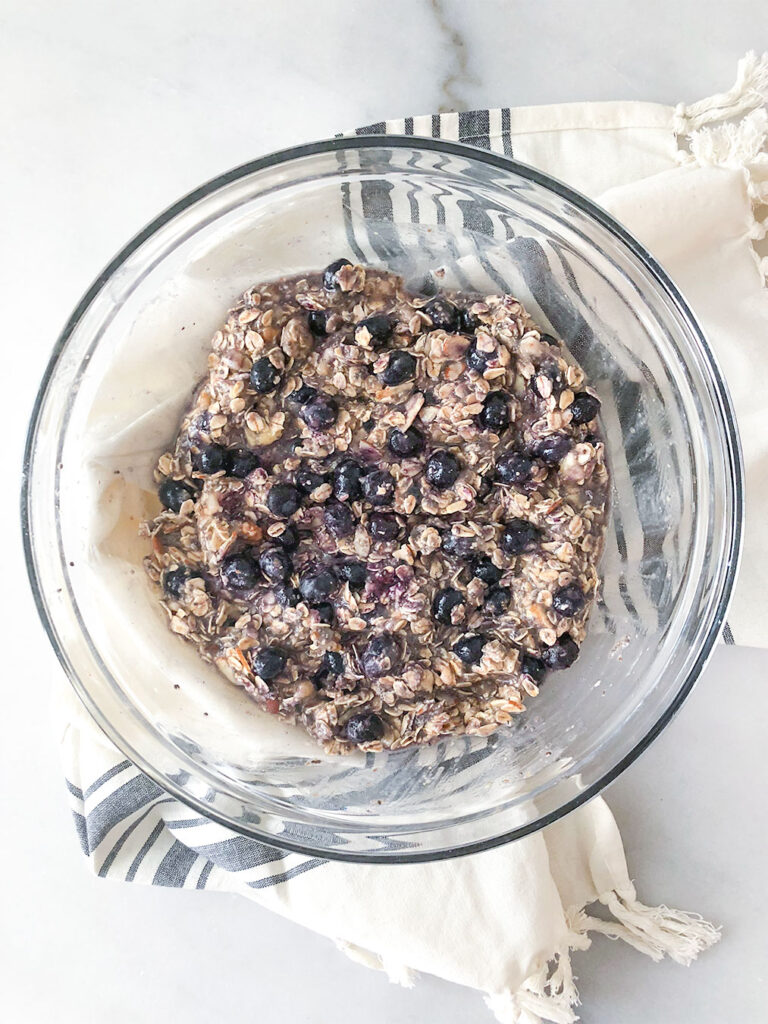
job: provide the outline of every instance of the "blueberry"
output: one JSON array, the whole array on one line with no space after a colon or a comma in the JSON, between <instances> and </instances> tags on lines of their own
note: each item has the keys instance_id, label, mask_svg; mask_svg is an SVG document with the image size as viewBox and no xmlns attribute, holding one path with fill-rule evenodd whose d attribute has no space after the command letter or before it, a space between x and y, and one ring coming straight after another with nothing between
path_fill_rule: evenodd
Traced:
<instances>
[{"instance_id":1,"label":"blueberry","mask_svg":"<svg viewBox=\"0 0 768 1024\"><path fill-rule=\"evenodd\" d=\"M478 484L476 497L477 501L482 502L493 491L493 485L489 476L481 476Z\"/></svg>"},{"instance_id":2,"label":"blueberry","mask_svg":"<svg viewBox=\"0 0 768 1024\"><path fill-rule=\"evenodd\" d=\"M424 305L423 312L431 319L433 329L440 329L450 332L455 331L459 325L459 310L453 303L443 297L438 296Z\"/></svg>"},{"instance_id":3,"label":"blueberry","mask_svg":"<svg viewBox=\"0 0 768 1024\"><path fill-rule=\"evenodd\" d=\"M395 672L400 662L400 655L397 643L394 637L388 634L380 634L371 638L361 655L361 664L364 674L369 678L377 678Z\"/></svg>"},{"instance_id":4,"label":"blueberry","mask_svg":"<svg viewBox=\"0 0 768 1024\"><path fill-rule=\"evenodd\" d=\"M299 590L291 585L280 584L274 588L275 596L279 604L283 607L294 607L299 604L302 598Z\"/></svg>"},{"instance_id":5,"label":"blueberry","mask_svg":"<svg viewBox=\"0 0 768 1024\"><path fill-rule=\"evenodd\" d=\"M337 651L326 651L323 657L322 666L327 673L333 676L338 676L344 674L344 659L342 654Z\"/></svg>"},{"instance_id":6,"label":"blueberry","mask_svg":"<svg viewBox=\"0 0 768 1024\"><path fill-rule=\"evenodd\" d=\"M158 490L158 496L163 506L178 514L183 503L188 500L195 498L195 492L190 486L180 481L170 479L166 479L160 486Z\"/></svg>"},{"instance_id":7,"label":"blueberry","mask_svg":"<svg viewBox=\"0 0 768 1024\"><path fill-rule=\"evenodd\" d=\"M386 367L379 375L381 381L385 386L393 387L401 384L415 377L417 366L417 359L410 353L403 350L396 350L391 353Z\"/></svg>"},{"instance_id":8,"label":"blueberry","mask_svg":"<svg viewBox=\"0 0 768 1024\"><path fill-rule=\"evenodd\" d=\"M373 712L362 712L351 717L344 726L344 734L349 741L360 744L372 742L382 738L385 731L384 724L380 716Z\"/></svg>"},{"instance_id":9,"label":"blueberry","mask_svg":"<svg viewBox=\"0 0 768 1024\"><path fill-rule=\"evenodd\" d=\"M488 393L483 403L483 407L478 417L481 426L496 433L501 433L509 426L510 420L508 397L503 391L493 391Z\"/></svg>"},{"instance_id":10,"label":"blueberry","mask_svg":"<svg viewBox=\"0 0 768 1024\"><path fill-rule=\"evenodd\" d=\"M279 382L280 378L280 372L267 356L264 356L259 358L254 362L250 372L250 384L252 389L260 394L265 394L274 390Z\"/></svg>"},{"instance_id":11,"label":"blueberry","mask_svg":"<svg viewBox=\"0 0 768 1024\"><path fill-rule=\"evenodd\" d=\"M529 676L538 684L542 682L547 670L547 666L541 658L528 654L524 654L521 663L521 672Z\"/></svg>"},{"instance_id":12,"label":"blueberry","mask_svg":"<svg viewBox=\"0 0 768 1024\"><path fill-rule=\"evenodd\" d=\"M341 501L353 501L361 497L362 492L360 483L364 470L360 464L350 459L346 459L339 463L334 471L333 482L333 490L335 497Z\"/></svg>"},{"instance_id":13,"label":"blueberry","mask_svg":"<svg viewBox=\"0 0 768 1024\"><path fill-rule=\"evenodd\" d=\"M494 616L501 615L508 610L511 600L511 588L503 586L495 586L489 591L484 604L484 607L487 613Z\"/></svg>"},{"instance_id":14,"label":"blueberry","mask_svg":"<svg viewBox=\"0 0 768 1024\"><path fill-rule=\"evenodd\" d=\"M224 470L227 464L227 450L222 446L217 444L203 445L199 451L192 456L192 464L195 470L200 473L206 475L212 475Z\"/></svg>"},{"instance_id":15,"label":"blueberry","mask_svg":"<svg viewBox=\"0 0 768 1024\"><path fill-rule=\"evenodd\" d=\"M373 512L368 521L368 530L375 541L393 541L398 535L400 527L397 519L393 514L381 512Z\"/></svg>"},{"instance_id":16,"label":"blueberry","mask_svg":"<svg viewBox=\"0 0 768 1024\"><path fill-rule=\"evenodd\" d=\"M359 322L355 327L355 338L362 329L366 329L370 337L371 347L376 348L382 345L391 337L395 323L395 319L388 314L376 313Z\"/></svg>"},{"instance_id":17,"label":"blueberry","mask_svg":"<svg viewBox=\"0 0 768 1024\"><path fill-rule=\"evenodd\" d=\"M234 590L248 590L256 586L259 579L258 566L254 559L246 554L232 554L223 559L221 569L221 576L225 586Z\"/></svg>"},{"instance_id":18,"label":"blueberry","mask_svg":"<svg viewBox=\"0 0 768 1024\"><path fill-rule=\"evenodd\" d=\"M446 625L452 625L452 614L455 609L465 604L465 599L462 593L458 590L452 587L448 587L438 591L434 596L432 604L432 615L438 621Z\"/></svg>"},{"instance_id":19,"label":"blueberry","mask_svg":"<svg viewBox=\"0 0 768 1024\"><path fill-rule=\"evenodd\" d=\"M324 525L330 534L337 539L349 536L355 532L355 519L351 510L348 506L339 502L333 502L325 507L323 514Z\"/></svg>"},{"instance_id":20,"label":"blueberry","mask_svg":"<svg viewBox=\"0 0 768 1024\"><path fill-rule=\"evenodd\" d=\"M360 482L364 498L372 505L378 506L390 503L394 494L395 482L391 475L384 470L373 470L365 475Z\"/></svg>"},{"instance_id":21,"label":"blueberry","mask_svg":"<svg viewBox=\"0 0 768 1024\"><path fill-rule=\"evenodd\" d=\"M564 617L571 617L577 614L583 607L585 603L585 597L583 591L575 584L569 584L562 587L553 594L552 606L556 613Z\"/></svg>"},{"instance_id":22,"label":"blueberry","mask_svg":"<svg viewBox=\"0 0 768 1024\"><path fill-rule=\"evenodd\" d=\"M454 456L445 450L433 452L426 464L425 474L428 483L438 490L444 490L451 487L456 481L460 472L460 464Z\"/></svg>"},{"instance_id":23,"label":"blueberry","mask_svg":"<svg viewBox=\"0 0 768 1024\"><path fill-rule=\"evenodd\" d=\"M303 406L316 397L318 393L317 389L303 382L298 389L297 389L288 396L288 400L299 404Z\"/></svg>"},{"instance_id":24,"label":"blueberry","mask_svg":"<svg viewBox=\"0 0 768 1024\"><path fill-rule=\"evenodd\" d=\"M556 466L571 448L571 439L567 436L563 434L553 434L537 441L532 445L531 450L534 456L539 458L546 464L550 466Z\"/></svg>"},{"instance_id":25,"label":"blueberry","mask_svg":"<svg viewBox=\"0 0 768 1024\"><path fill-rule=\"evenodd\" d=\"M249 449L240 447L228 449L226 457L226 469L229 476L241 479L245 478L259 466L259 459L257 455Z\"/></svg>"},{"instance_id":26,"label":"blueberry","mask_svg":"<svg viewBox=\"0 0 768 1024\"><path fill-rule=\"evenodd\" d=\"M553 335L546 333L540 333L540 338L542 342L553 347L557 348L560 346L560 342Z\"/></svg>"},{"instance_id":27,"label":"blueberry","mask_svg":"<svg viewBox=\"0 0 768 1024\"><path fill-rule=\"evenodd\" d=\"M310 310L307 315L307 322L310 332L316 337L324 337L327 333L327 328L328 310Z\"/></svg>"},{"instance_id":28,"label":"blueberry","mask_svg":"<svg viewBox=\"0 0 768 1024\"><path fill-rule=\"evenodd\" d=\"M488 557L484 557L475 562L472 568L473 576L479 579L488 586L495 586L501 578L503 572Z\"/></svg>"},{"instance_id":29,"label":"blueberry","mask_svg":"<svg viewBox=\"0 0 768 1024\"><path fill-rule=\"evenodd\" d=\"M259 557L259 567L266 578L272 582L283 582L289 578L293 569L291 559L284 550L275 548L263 550Z\"/></svg>"},{"instance_id":30,"label":"blueberry","mask_svg":"<svg viewBox=\"0 0 768 1024\"><path fill-rule=\"evenodd\" d=\"M323 272L323 285L328 290L336 290L339 286L336 274L343 267L352 265L350 261L345 258L340 258L328 265Z\"/></svg>"},{"instance_id":31,"label":"blueberry","mask_svg":"<svg viewBox=\"0 0 768 1024\"><path fill-rule=\"evenodd\" d=\"M296 512L300 505L301 496L296 487L290 484L284 484L276 483L271 487L267 497L267 506L272 514L280 518L288 518Z\"/></svg>"},{"instance_id":32,"label":"blueberry","mask_svg":"<svg viewBox=\"0 0 768 1024\"><path fill-rule=\"evenodd\" d=\"M459 311L459 328L462 333L469 334L473 334L476 329L481 326L481 321L466 308Z\"/></svg>"},{"instance_id":33,"label":"blueberry","mask_svg":"<svg viewBox=\"0 0 768 1024\"><path fill-rule=\"evenodd\" d=\"M309 494L323 485L326 481L324 476L312 470L305 466L300 466L295 475L295 483L298 489L304 493Z\"/></svg>"},{"instance_id":34,"label":"blueberry","mask_svg":"<svg viewBox=\"0 0 768 1024\"><path fill-rule=\"evenodd\" d=\"M288 523L280 535L274 538L277 543L285 550L291 552L297 550L299 543L299 535L297 527L292 523Z\"/></svg>"},{"instance_id":35,"label":"blueberry","mask_svg":"<svg viewBox=\"0 0 768 1024\"><path fill-rule=\"evenodd\" d=\"M300 414L305 423L313 430L326 430L335 423L338 415L338 405L335 399L326 395L318 394L304 405Z\"/></svg>"},{"instance_id":36,"label":"blueberry","mask_svg":"<svg viewBox=\"0 0 768 1024\"><path fill-rule=\"evenodd\" d=\"M554 645L544 648L541 653L541 659L548 668L554 670L566 669L572 665L579 655L579 647L569 634L563 633Z\"/></svg>"},{"instance_id":37,"label":"blueberry","mask_svg":"<svg viewBox=\"0 0 768 1024\"><path fill-rule=\"evenodd\" d=\"M496 466L496 477L504 484L509 485L526 482L531 478L533 470L533 460L525 455L515 452L507 452L498 459Z\"/></svg>"},{"instance_id":38,"label":"blueberry","mask_svg":"<svg viewBox=\"0 0 768 1024\"><path fill-rule=\"evenodd\" d=\"M475 665L479 663L482 657L483 651L486 641L484 636L476 634L467 634L458 640L453 647L453 651L465 665Z\"/></svg>"},{"instance_id":39,"label":"blueberry","mask_svg":"<svg viewBox=\"0 0 768 1024\"><path fill-rule=\"evenodd\" d=\"M322 570L313 574L304 576L299 583L299 588L303 598L311 605L316 605L325 601L336 587L336 581L334 576L329 570Z\"/></svg>"},{"instance_id":40,"label":"blueberry","mask_svg":"<svg viewBox=\"0 0 768 1024\"><path fill-rule=\"evenodd\" d=\"M572 423L577 425L590 422L598 415L600 408L600 400L587 392L577 392L569 408L572 414Z\"/></svg>"},{"instance_id":41,"label":"blueberry","mask_svg":"<svg viewBox=\"0 0 768 1024\"><path fill-rule=\"evenodd\" d=\"M470 345L466 355L466 362L468 367L480 374L483 374L490 360L495 356L495 352L487 352L478 348L477 340L475 338Z\"/></svg>"},{"instance_id":42,"label":"blueberry","mask_svg":"<svg viewBox=\"0 0 768 1024\"><path fill-rule=\"evenodd\" d=\"M396 455L404 457L409 457L419 452L424 447L424 440L423 436L415 427L411 426L405 432L397 428L392 428L389 433L387 442L389 450Z\"/></svg>"},{"instance_id":43,"label":"blueberry","mask_svg":"<svg viewBox=\"0 0 768 1024\"><path fill-rule=\"evenodd\" d=\"M338 566L336 570L340 579L348 583L351 589L361 589L365 585L367 578L367 568L365 564L361 562L352 561L343 563Z\"/></svg>"},{"instance_id":44,"label":"blueberry","mask_svg":"<svg viewBox=\"0 0 768 1024\"><path fill-rule=\"evenodd\" d=\"M550 397L542 394L539 386L538 379L541 375L547 378L551 381L552 387L552 394L558 395L563 389L565 382L561 372L556 364L552 363L545 363L538 367L536 374L531 381L531 388L541 397Z\"/></svg>"},{"instance_id":45,"label":"blueberry","mask_svg":"<svg viewBox=\"0 0 768 1024\"><path fill-rule=\"evenodd\" d=\"M335 611L333 605L329 602L321 602L314 606L319 619L322 623L329 624L333 622L335 615Z\"/></svg>"},{"instance_id":46,"label":"blueberry","mask_svg":"<svg viewBox=\"0 0 768 1024\"><path fill-rule=\"evenodd\" d=\"M287 659L285 654L279 647L266 647L259 650L252 659L252 666L256 675L266 682L270 681L279 675L285 667Z\"/></svg>"},{"instance_id":47,"label":"blueberry","mask_svg":"<svg viewBox=\"0 0 768 1024\"><path fill-rule=\"evenodd\" d=\"M169 570L164 573L162 579L163 587L164 591L168 596L176 599L180 598L185 583L190 577L189 570L183 566L173 570Z\"/></svg>"},{"instance_id":48,"label":"blueberry","mask_svg":"<svg viewBox=\"0 0 768 1024\"><path fill-rule=\"evenodd\" d=\"M521 518L513 518L506 523L503 530L500 543L503 550L509 554L518 554L532 550L537 546L541 536L541 531L531 523Z\"/></svg>"},{"instance_id":49,"label":"blueberry","mask_svg":"<svg viewBox=\"0 0 768 1024\"><path fill-rule=\"evenodd\" d=\"M449 530L442 536L441 546L443 551L448 554L458 558L465 559L471 556L474 549L474 537L457 536Z\"/></svg>"}]
</instances>

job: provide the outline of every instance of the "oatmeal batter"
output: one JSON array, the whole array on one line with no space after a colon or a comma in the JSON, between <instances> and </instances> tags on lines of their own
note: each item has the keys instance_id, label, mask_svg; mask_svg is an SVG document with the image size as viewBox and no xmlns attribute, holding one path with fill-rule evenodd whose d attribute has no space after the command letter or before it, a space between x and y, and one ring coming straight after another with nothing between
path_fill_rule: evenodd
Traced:
<instances>
[{"instance_id":1,"label":"oatmeal batter","mask_svg":"<svg viewBox=\"0 0 768 1024\"><path fill-rule=\"evenodd\" d=\"M595 591L606 516L608 474L596 419L601 404L555 338L540 332L518 300L508 295L411 295L396 275L337 260L322 272L260 285L247 292L213 340L208 370L183 421L175 445L158 462L159 497L164 509L145 529L153 543L146 569L160 588L172 630L190 641L234 683L244 687L265 711L295 720L330 751L397 749L451 733L488 734L524 710L524 695L534 697L549 671L568 668L577 658Z\"/></svg>"}]
</instances>

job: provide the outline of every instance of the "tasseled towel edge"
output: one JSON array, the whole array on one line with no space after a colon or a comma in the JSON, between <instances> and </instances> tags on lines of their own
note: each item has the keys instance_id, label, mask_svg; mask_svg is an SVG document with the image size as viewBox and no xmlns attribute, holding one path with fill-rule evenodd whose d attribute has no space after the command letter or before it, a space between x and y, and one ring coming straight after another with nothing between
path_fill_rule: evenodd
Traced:
<instances>
[{"instance_id":1,"label":"tasseled towel edge","mask_svg":"<svg viewBox=\"0 0 768 1024\"><path fill-rule=\"evenodd\" d=\"M579 998L571 961L571 951L587 949L591 944L590 932L596 932L612 939L620 939L655 961L667 956L686 967L703 951L720 939L719 929L696 914L671 909L665 906L649 907L637 901L634 888L613 890L600 896L599 901L613 914L613 921L590 916L582 909L574 908L566 914L570 929L566 944L553 955L515 991L488 993L485 998L486 1004L501 1024L573 1024L579 1019L575 1011ZM358 964L385 972L391 982L412 988L418 977L418 973L405 964L399 963L343 940L337 940L336 946Z\"/></svg>"}]
</instances>

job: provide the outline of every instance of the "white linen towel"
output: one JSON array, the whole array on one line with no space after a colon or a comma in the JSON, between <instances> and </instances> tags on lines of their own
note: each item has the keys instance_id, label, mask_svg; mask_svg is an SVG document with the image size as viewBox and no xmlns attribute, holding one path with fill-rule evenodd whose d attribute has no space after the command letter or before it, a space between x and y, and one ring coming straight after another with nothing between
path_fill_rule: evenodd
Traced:
<instances>
[{"instance_id":1,"label":"white linen towel","mask_svg":"<svg viewBox=\"0 0 768 1024\"><path fill-rule=\"evenodd\" d=\"M410 985L419 970L479 989L499 1021L509 1024L575 1021L578 998L568 953L590 946L590 931L619 937L656 960L666 955L685 965L719 937L716 929L697 916L639 903L631 883L617 826L606 803L599 797L538 834L489 852L427 865L375 866L346 864L285 852L239 836L189 810L140 773L102 734L62 680L55 705L67 782L82 847L97 875L150 884L238 892L329 937L357 961L386 971L391 980ZM758 510L768 500L768 435L763 424L765 402L754 381L768 377L768 353L764 339L768 322L768 258L758 252L768 224L768 139L768 58L750 54L739 63L737 82L729 92L686 107L639 103L581 104L436 115L384 123L359 130L446 137L506 153L557 176L602 203L643 242L677 282L709 336L730 387L742 433L748 489L744 564L724 636L727 643L761 644L768 579L768 547ZM584 908L599 900L605 917L590 916Z\"/></svg>"}]
</instances>

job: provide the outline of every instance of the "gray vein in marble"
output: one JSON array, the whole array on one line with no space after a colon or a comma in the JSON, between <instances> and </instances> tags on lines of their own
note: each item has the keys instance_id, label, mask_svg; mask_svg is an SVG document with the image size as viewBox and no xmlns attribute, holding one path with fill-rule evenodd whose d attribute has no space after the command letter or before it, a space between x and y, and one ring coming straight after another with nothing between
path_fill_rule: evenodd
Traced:
<instances>
[{"instance_id":1,"label":"gray vein in marble","mask_svg":"<svg viewBox=\"0 0 768 1024\"><path fill-rule=\"evenodd\" d=\"M467 54L464 41L458 30L451 26L444 0L430 0L430 7L436 19L438 28L445 37L449 48L446 64L446 73L439 85L440 100L439 113L466 109L466 102L460 97L460 91L464 86L475 83L477 79L469 72Z\"/></svg>"}]
</instances>

